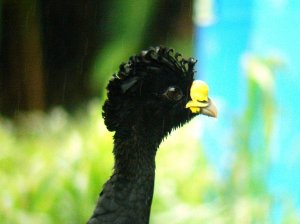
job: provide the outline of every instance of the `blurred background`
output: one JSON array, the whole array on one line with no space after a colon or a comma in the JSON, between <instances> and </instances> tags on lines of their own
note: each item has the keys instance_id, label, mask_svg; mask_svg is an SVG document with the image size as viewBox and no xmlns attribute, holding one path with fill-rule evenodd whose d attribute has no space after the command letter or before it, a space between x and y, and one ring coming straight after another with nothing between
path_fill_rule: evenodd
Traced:
<instances>
[{"instance_id":1,"label":"blurred background","mask_svg":"<svg viewBox=\"0 0 300 224\"><path fill-rule=\"evenodd\" d=\"M121 62L127 61L128 57L152 46L163 45L174 48L186 57L194 56L198 59L197 76L209 83L211 96L217 103L220 115L218 119L197 118L183 128L175 132L161 145L158 155L154 198L150 223L188 223L300 223L300 118L299 91L300 85L300 46L299 42L300 30L300 0L268 0L263 2L258 0L127 0L121 1L111 0L91 1L1 0L0 5L0 207L0 223L85 223L91 214L102 186L109 177L113 168L112 145L112 134L107 131L101 116L101 107L105 99L105 86Z\"/></svg>"}]
</instances>

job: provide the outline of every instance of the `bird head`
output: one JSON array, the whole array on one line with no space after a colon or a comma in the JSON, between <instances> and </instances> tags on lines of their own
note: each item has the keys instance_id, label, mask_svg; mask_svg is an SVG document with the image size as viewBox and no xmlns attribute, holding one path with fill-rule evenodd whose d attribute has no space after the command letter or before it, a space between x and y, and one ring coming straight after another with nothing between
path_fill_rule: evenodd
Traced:
<instances>
[{"instance_id":1,"label":"bird head","mask_svg":"<svg viewBox=\"0 0 300 224\"><path fill-rule=\"evenodd\" d=\"M199 80L194 80L194 76L195 72L194 68L196 61L192 58L186 59L182 58L180 54L173 51L175 50L162 47L158 47L143 51L137 55L130 57L128 62L120 65L119 70L110 81L107 87L107 99L103 107L103 116L108 130L117 132L120 131L131 133L134 129L137 133L151 134L163 137L173 129L183 125L195 116L201 114L213 117L217 117L217 111L212 101L208 96L208 88L207 84Z\"/></svg>"}]
</instances>

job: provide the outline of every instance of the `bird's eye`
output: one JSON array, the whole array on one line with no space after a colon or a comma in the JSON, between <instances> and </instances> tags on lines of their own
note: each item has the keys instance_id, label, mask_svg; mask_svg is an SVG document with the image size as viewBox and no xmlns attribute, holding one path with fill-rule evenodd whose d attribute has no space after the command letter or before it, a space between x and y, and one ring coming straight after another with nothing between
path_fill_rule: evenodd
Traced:
<instances>
[{"instance_id":1,"label":"bird's eye","mask_svg":"<svg viewBox=\"0 0 300 224\"><path fill-rule=\"evenodd\" d=\"M177 101L181 99L183 95L181 90L178 87L172 86L168 88L164 94L168 99L175 101Z\"/></svg>"}]
</instances>

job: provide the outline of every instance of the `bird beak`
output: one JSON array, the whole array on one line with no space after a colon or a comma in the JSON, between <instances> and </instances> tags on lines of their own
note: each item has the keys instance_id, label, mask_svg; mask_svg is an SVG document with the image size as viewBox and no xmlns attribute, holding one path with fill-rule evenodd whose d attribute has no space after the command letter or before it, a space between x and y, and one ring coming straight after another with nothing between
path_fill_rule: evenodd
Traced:
<instances>
[{"instance_id":1,"label":"bird beak","mask_svg":"<svg viewBox=\"0 0 300 224\"><path fill-rule=\"evenodd\" d=\"M192 84L190 91L191 100L186 104L186 108L190 109L192 113L197 114L201 114L216 118L217 116L217 109L213 102L212 101L208 96L208 89L209 91L208 85L204 82L200 80L195 80Z\"/></svg>"}]
</instances>

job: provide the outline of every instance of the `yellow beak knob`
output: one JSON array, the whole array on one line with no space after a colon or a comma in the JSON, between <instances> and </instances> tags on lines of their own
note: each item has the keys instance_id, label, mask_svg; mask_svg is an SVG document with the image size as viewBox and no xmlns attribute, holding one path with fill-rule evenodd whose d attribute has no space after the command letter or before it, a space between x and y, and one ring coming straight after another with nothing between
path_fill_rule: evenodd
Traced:
<instances>
[{"instance_id":1,"label":"yellow beak knob","mask_svg":"<svg viewBox=\"0 0 300 224\"><path fill-rule=\"evenodd\" d=\"M192 84L190 91L190 95L192 100L195 101L208 101L208 96L209 88L207 84L203 81L199 80L195 80Z\"/></svg>"}]
</instances>

